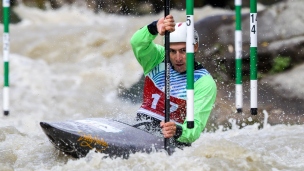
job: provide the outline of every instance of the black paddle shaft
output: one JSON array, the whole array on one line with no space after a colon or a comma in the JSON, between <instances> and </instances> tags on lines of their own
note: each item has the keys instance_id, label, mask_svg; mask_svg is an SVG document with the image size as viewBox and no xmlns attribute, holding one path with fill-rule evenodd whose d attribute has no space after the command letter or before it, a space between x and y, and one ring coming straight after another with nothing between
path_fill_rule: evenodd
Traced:
<instances>
[{"instance_id":1,"label":"black paddle shaft","mask_svg":"<svg viewBox=\"0 0 304 171\"><path fill-rule=\"evenodd\" d=\"M170 118L170 55L170 35L169 31L165 31L165 122L169 122ZM165 0L164 3L165 11L164 9L165 14L164 18L165 17L168 15L169 15L170 2L169 0ZM169 155L171 155L170 149L169 146L169 140L170 139L166 138L164 140L164 146Z\"/></svg>"}]
</instances>

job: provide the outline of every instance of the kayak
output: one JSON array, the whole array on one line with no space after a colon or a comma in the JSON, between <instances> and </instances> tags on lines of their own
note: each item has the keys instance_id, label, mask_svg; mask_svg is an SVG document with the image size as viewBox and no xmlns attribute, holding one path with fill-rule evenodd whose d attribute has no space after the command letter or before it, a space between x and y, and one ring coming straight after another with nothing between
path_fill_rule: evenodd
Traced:
<instances>
[{"instance_id":1,"label":"kayak","mask_svg":"<svg viewBox=\"0 0 304 171\"><path fill-rule=\"evenodd\" d=\"M164 139L161 137L145 131L138 128L116 120L101 118L87 118L87 119L56 122L39 122L42 129L52 144L58 149L63 152L76 158L85 157L89 151L94 149L97 152L103 153L110 157L117 157L128 158L130 154L140 152L149 153L153 151L164 150Z\"/></svg>"}]
</instances>

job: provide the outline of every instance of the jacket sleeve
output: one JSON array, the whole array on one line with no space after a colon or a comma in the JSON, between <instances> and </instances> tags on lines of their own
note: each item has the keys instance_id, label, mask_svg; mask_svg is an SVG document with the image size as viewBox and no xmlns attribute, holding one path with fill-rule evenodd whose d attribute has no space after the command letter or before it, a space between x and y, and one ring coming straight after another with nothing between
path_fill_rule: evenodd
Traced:
<instances>
[{"instance_id":1,"label":"jacket sleeve","mask_svg":"<svg viewBox=\"0 0 304 171\"><path fill-rule=\"evenodd\" d=\"M136 32L135 32L130 41L134 54L137 60L142 67L143 67L144 73L146 75L157 65L163 61L165 52L164 51L164 47L160 45L154 43L153 41L156 37L158 33L156 32L155 31L156 23L154 22L149 25L145 26Z\"/></svg>"},{"instance_id":2,"label":"jacket sleeve","mask_svg":"<svg viewBox=\"0 0 304 171\"><path fill-rule=\"evenodd\" d=\"M211 75L206 75L201 78L195 82L194 87L194 128L190 129L187 128L187 123L186 119L185 122L181 125L181 129L182 128L180 137L177 140L181 142L187 143L191 143L198 139L200 136L205 127L211 112L216 98L216 94L217 90L215 82L212 77Z\"/></svg>"}]
</instances>

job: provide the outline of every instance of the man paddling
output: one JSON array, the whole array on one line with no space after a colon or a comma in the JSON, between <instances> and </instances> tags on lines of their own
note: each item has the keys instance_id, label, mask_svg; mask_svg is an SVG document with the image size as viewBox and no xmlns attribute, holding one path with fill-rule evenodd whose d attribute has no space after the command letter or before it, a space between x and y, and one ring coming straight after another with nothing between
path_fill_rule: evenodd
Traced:
<instances>
[{"instance_id":1,"label":"man paddling","mask_svg":"<svg viewBox=\"0 0 304 171\"><path fill-rule=\"evenodd\" d=\"M216 96L216 85L211 75L202 65L197 62L194 63L194 129L187 129L187 123L185 119L186 115L186 86L187 82L186 73L186 23L182 22L176 24L172 15L168 15L143 27L133 35L130 42L135 56L144 71L145 78L143 98L143 103L138 111L137 118L138 121L149 122L145 125L145 129L149 131L159 131L163 133L164 138L174 138L177 143L188 144L193 142L198 139L201 133L205 127L214 104ZM170 122L164 122L165 100L165 64L164 60L165 56L165 51L164 47L153 42L157 35L163 36L166 30L170 32L170 61L171 65L170 72ZM198 52L199 39L196 30L194 33L194 52Z\"/></svg>"}]
</instances>

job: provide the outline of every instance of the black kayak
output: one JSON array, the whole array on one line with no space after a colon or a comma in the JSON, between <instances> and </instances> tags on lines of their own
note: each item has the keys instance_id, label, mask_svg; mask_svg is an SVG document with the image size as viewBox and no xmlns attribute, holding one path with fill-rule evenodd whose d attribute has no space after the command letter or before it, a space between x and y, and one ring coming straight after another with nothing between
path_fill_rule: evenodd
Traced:
<instances>
[{"instance_id":1,"label":"black kayak","mask_svg":"<svg viewBox=\"0 0 304 171\"><path fill-rule=\"evenodd\" d=\"M41 127L53 145L58 149L71 156L78 158L86 156L89 151L93 149L97 152L105 153L110 157L119 157L128 158L131 153L142 152L149 153L153 151L164 150L164 140L163 138L116 120L101 118L89 118L87 119L58 122L40 122Z\"/></svg>"}]
</instances>

